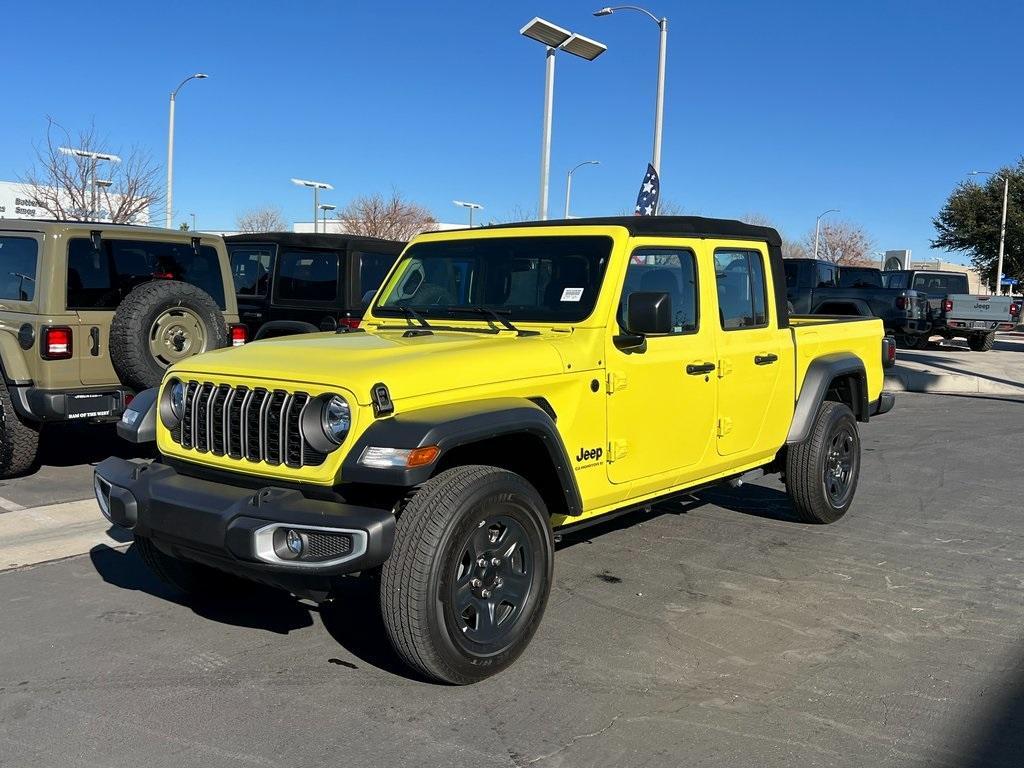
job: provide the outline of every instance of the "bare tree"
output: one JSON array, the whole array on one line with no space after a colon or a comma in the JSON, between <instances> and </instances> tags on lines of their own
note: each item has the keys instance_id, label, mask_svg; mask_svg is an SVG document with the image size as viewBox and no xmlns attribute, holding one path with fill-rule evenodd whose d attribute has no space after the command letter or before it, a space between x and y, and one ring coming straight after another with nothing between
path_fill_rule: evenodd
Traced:
<instances>
[{"instance_id":1,"label":"bare tree","mask_svg":"<svg viewBox=\"0 0 1024 768\"><path fill-rule=\"evenodd\" d=\"M35 146L36 163L20 179L23 194L31 198L36 205L58 219L100 220L115 223L136 223L148 219L148 210L163 201L163 188L160 182L160 170L145 152L134 146L127 153L117 150L122 162L98 161L91 157L61 152L61 147L112 154L107 138L99 134L94 123L74 136L48 116L45 142Z\"/></svg>"},{"instance_id":2,"label":"bare tree","mask_svg":"<svg viewBox=\"0 0 1024 768\"><path fill-rule=\"evenodd\" d=\"M281 209L277 207L265 206L260 208L250 209L236 216L236 227L239 232L249 233L279 232L288 230L288 225Z\"/></svg>"},{"instance_id":3,"label":"bare tree","mask_svg":"<svg viewBox=\"0 0 1024 768\"><path fill-rule=\"evenodd\" d=\"M741 217L742 221L753 225L769 227L776 229L779 233L782 241L781 249L783 258L807 258L809 254L803 244L797 241L790 240L774 223L770 218L763 214L757 213L749 213Z\"/></svg>"},{"instance_id":4,"label":"bare tree","mask_svg":"<svg viewBox=\"0 0 1024 768\"><path fill-rule=\"evenodd\" d=\"M818 241L818 258L840 265L857 266L874 265L872 253L874 243L870 235L860 226L852 222L840 220L822 221ZM815 233L813 229L807 233L802 243L804 249L810 256L814 256Z\"/></svg>"},{"instance_id":5,"label":"bare tree","mask_svg":"<svg viewBox=\"0 0 1024 768\"><path fill-rule=\"evenodd\" d=\"M408 240L420 232L432 230L437 223L435 217L423 206L404 199L397 190L393 190L388 198L378 193L358 196L336 215L343 229L350 234L367 236L395 240Z\"/></svg>"}]
</instances>

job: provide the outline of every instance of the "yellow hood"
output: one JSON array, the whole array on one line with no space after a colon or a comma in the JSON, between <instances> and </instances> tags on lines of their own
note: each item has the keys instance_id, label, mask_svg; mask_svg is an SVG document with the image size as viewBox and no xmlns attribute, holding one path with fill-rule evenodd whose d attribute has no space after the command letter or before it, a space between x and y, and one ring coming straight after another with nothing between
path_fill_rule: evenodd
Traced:
<instances>
[{"instance_id":1,"label":"yellow hood","mask_svg":"<svg viewBox=\"0 0 1024 768\"><path fill-rule=\"evenodd\" d=\"M394 400L459 388L559 373L563 370L562 358L546 335L517 337L513 332L499 334L435 331L430 335L404 336L402 331L361 332L344 334L326 333L309 334L255 342L241 347L216 350L184 361L169 372L217 380L218 376L226 376L342 387L355 394L360 404L369 404L370 387L379 382L386 383Z\"/></svg>"}]
</instances>

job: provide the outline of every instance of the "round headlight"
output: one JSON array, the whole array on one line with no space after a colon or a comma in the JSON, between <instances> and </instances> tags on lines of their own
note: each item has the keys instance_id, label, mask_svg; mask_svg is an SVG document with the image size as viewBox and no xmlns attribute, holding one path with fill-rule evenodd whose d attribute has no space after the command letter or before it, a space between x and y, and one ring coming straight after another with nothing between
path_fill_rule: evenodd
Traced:
<instances>
[{"instance_id":1,"label":"round headlight","mask_svg":"<svg viewBox=\"0 0 1024 768\"><path fill-rule=\"evenodd\" d=\"M343 441L351 426L351 416L350 407L344 399L337 395L332 395L323 404L321 414L321 420L324 433L332 443L339 444Z\"/></svg>"},{"instance_id":2,"label":"round headlight","mask_svg":"<svg viewBox=\"0 0 1024 768\"><path fill-rule=\"evenodd\" d=\"M180 420L184 413L185 399L185 385L180 381L175 380L170 387L170 406L172 415L176 418Z\"/></svg>"}]
</instances>

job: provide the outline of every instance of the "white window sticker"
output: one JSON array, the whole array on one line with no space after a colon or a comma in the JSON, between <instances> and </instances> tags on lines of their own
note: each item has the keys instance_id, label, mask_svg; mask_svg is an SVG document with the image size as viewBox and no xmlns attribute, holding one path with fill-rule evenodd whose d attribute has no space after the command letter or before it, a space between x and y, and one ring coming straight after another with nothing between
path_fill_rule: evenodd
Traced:
<instances>
[{"instance_id":1,"label":"white window sticker","mask_svg":"<svg viewBox=\"0 0 1024 768\"><path fill-rule=\"evenodd\" d=\"M584 290L583 288L579 288L565 287L561 296L561 302L578 302L581 300Z\"/></svg>"}]
</instances>

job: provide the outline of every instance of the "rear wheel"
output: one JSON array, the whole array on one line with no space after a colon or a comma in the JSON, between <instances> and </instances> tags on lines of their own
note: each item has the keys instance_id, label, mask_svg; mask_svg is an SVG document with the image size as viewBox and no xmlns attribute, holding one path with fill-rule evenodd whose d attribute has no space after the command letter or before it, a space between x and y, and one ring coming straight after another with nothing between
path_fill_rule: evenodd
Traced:
<instances>
[{"instance_id":1,"label":"rear wheel","mask_svg":"<svg viewBox=\"0 0 1024 768\"><path fill-rule=\"evenodd\" d=\"M903 334L896 337L898 345L904 348L912 350L926 348L930 337L926 335L915 335Z\"/></svg>"},{"instance_id":2,"label":"rear wheel","mask_svg":"<svg viewBox=\"0 0 1024 768\"><path fill-rule=\"evenodd\" d=\"M539 624L549 595L553 571L553 537L545 504L535 489L519 475L490 466L465 466L447 470L424 484L409 500L399 516L394 549L382 569L380 599L385 627L396 652L408 665L430 679L455 684L477 682L507 667L524 651Z\"/></svg>"},{"instance_id":3,"label":"rear wheel","mask_svg":"<svg viewBox=\"0 0 1024 768\"><path fill-rule=\"evenodd\" d=\"M853 501L859 475L860 461L860 443L856 420L850 408L843 403L826 401L820 407L809 435L805 441L789 448L786 461L786 480L787 490L800 520L807 523L831 523L845 515Z\"/></svg>"},{"instance_id":4,"label":"rear wheel","mask_svg":"<svg viewBox=\"0 0 1024 768\"><path fill-rule=\"evenodd\" d=\"M972 334L967 340L969 348L973 351L989 351L994 347L995 339L995 332L981 334Z\"/></svg>"},{"instance_id":5,"label":"rear wheel","mask_svg":"<svg viewBox=\"0 0 1024 768\"><path fill-rule=\"evenodd\" d=\"M23 422L14 409L10 394L5 382L0 378L0 478L8 478L25 474L36 465L39 451L39 425Z\"/></svg>"}]
</instances>

